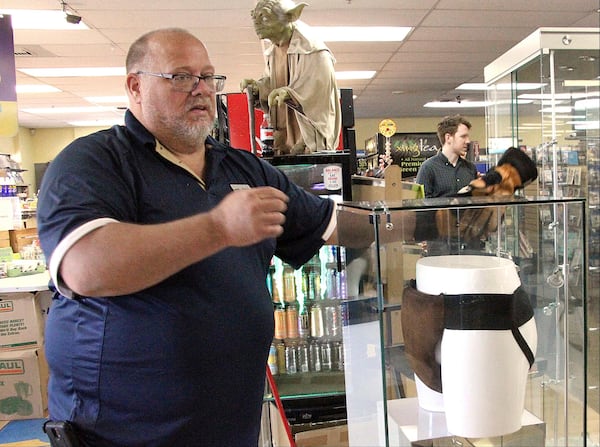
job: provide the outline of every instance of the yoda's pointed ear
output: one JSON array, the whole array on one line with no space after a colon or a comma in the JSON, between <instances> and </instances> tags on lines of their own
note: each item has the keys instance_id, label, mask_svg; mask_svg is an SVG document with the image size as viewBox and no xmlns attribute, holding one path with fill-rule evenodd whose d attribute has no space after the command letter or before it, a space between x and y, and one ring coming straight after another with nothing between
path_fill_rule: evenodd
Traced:
<instances>
[{"instance_id":1,"label":"yoda's pointed ear","mask_svg":"<svg viewBox=\"0 0 600 447\"><path fill-rule=\"evenodd\" d=\"M298 3L296 6L290 9L285 13L288 17L290 23L293 22L297 21L300 17L303 10L305 6L309 6L308 5L307 3Z\"/></svg>"}]
</instances>

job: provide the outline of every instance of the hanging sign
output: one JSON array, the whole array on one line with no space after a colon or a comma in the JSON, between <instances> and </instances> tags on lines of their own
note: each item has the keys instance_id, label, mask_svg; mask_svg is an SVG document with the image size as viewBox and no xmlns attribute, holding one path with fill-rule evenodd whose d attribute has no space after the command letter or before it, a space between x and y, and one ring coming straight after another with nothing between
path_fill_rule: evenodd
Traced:
<instances>
[{"instance_id":1,"label":"hanging sign","mask_svg":"<svg viewBox=\"0 0 600 447\"><path fill-rule=\"evenodd\" d=\"M11 137L17 134L18 128L17 102L16 91L16 78L14 52L14 43L11 16L0 14L0 136Z\"/></svg>"}]
</instances>

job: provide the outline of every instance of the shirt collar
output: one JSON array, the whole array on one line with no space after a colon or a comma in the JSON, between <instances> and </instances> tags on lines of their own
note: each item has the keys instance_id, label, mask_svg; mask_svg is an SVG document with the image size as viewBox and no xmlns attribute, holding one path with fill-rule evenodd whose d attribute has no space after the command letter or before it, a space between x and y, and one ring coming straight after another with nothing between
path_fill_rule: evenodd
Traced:
<instances>
[{"instance_id":1,"label":"shirt collar","mask_svg":"<svg viewBox=\"0 0 600 447\"><path fill-rule=\"evenodd\" d=\"M196 178L204 188L205 186L204 181L197 176L180 160L160 143L151 132L146 129L143 125L133 114L129 109L125 114L125 126L133 138L137 140L143 146L155 151L165 159L174 164L184 169ZM205 142L206 148L207 180L209 177L209 171L212 166L217 166L225 158L227 151L227 146L213 138L212 136L208 136Z\"/></svg>"}]
</instances>

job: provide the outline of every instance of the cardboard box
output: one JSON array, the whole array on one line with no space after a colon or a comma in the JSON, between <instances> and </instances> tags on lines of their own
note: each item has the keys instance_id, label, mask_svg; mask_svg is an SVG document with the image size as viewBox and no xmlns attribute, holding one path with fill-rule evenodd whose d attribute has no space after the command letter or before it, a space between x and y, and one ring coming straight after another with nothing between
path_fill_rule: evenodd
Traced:
<instances>
[{"instance_id":1,"label":"cardboard box","mask_svg":"<svg viewBox=\"0 0 600 447\"><path fill-rule=\"evenodd\" d=\"M25 228L23 229L9 230L10 244L14 253L19 253L24 246L32 244L36 240L38 239L38 235L37 228Z\"/></svg>"},{"instance_id":2,"label":"cardboard box","mask_svg":"<svg viewBox=\"0 0 600 447\"><path fill-rule=\"evenodd\" d=\"M1 230L0 233L0 248L7 247L11 247L10 242L9 231L7 230Z\"/></svg>"},{"instance_id":3,"label":"cardboard box","mask_svg":"<svg viewBox=\"0 0 600 447\"><path fill-rule=\"evenodd\" d=\"M33 217L25 219L22 220L23 224L23 227L27 229L33 228L37 228L37 219L36 217Z\"/></svg>"},{"instance_id":4,"label":"cardboard box","mask_svg":"<svg viewBox=\"0 0 600 447\"><path fill-rule=\"evenodd\" d=\"M37 348L43 346L43 321L40 308L36 302L34 293L24 292L0 293L0 351L28 349Z\"/></svg>"},{"instance_id":5,"label":"cardboard box","mask_svg":"<svg viewBox=\"0 0 600 447\"><path fill-rule=\"evenodd\" d=\"M297 447L345 447L349 446L348 429L347 425L339 425L341 426L336 426L300 432L295 435L295 440Z\"/></svg>"},{"instance_id":6,"label":"cardboard box","mask_svg":"<svg viewBox=\"0 0 600 447\"><path fill-rule=\"evenodd\" d=\"M0 353L0 419L7 420L41 418L46 417L47 401L48 368L42 348Z\"/></svg>"},{"instance_id":7,"label":"cardboard box","mask_svg":"<svg viewBox=\"0 0 600 447\"><path fill-rule=\"evenodd\" d=\"M294 441L297 447L346 447L349 445L348 436L348 429L347 425L336 425L327 427L307 430L295 433L297 426L292 426L292 432L294 432ZM275 447L289 447L290 443L283 422L275 404L270 402L268 408L270 426L271 444Z\"/></svg>"},{"instance_id":8,"label":"cardboard box","mask_svg":"<svg viewBox=\"0 0 600 447\"><path fill-rule=\"evenodd\" d=\"M44 330L48 314L53 301L54 292L47 290L35 292L35 299L36 305L42 317L41 327L42 335Z\"/></svg>"}]
</instances>

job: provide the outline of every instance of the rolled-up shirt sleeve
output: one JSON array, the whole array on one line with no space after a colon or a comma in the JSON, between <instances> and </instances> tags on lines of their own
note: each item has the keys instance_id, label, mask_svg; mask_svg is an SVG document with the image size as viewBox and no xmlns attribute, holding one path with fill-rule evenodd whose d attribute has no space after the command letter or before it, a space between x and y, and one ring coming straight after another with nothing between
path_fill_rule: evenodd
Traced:
<instances>
[{"instance_id":1,"label":"rolled-up shirt sleeve","mask_svg":"<svg viewBox=\"0 0 600 447\"><path fill-rule=\"evenodd\" d=\"M73 298L73 292L62 279L59 273L60 265L65 254L76 242L89 233L109 223L118 222L117 220L109 218L100 218L86 223L77 228L70 233L58 244L51 257L49 265L49 272L52 280L57 291L62 295L69 298Z\"/></svg>"}]
</instances>

